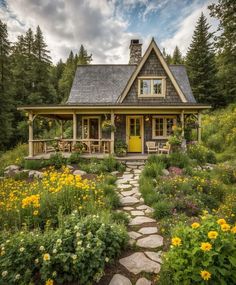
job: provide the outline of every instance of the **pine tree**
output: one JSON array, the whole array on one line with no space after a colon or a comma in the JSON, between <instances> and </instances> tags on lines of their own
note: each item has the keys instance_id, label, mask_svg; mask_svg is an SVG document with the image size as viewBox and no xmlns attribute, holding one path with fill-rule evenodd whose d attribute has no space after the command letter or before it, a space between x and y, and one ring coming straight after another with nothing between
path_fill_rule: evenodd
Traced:
<instances>
[{"instance_id":1,"label":"pine tree","mask_svg":"<svg viewBox=\"0 0 236 285\"><path fill-rule=\"evenodd\" d=\"M44 40L44 38L41 30L39 26L37 26L36 33L34 39L34 43L33 48L35 57L41 62L51 63L51 58L49 55L50 52L47 50L47 46Z\"/></svg>"},{"instance_id":2,"label":"pine tree","mask_svg":"<svg viewBox=\"0 0 236 285\"><path fill-rule=\"evenodd\" d=\"M78 64L85 65L91 63L92 59L92 54L88 55L88 53L86 49L85 49L83 45L81 45L80 48L78 55L77 65Z\"/></svg>"},{"instance_id":3,"label":"pine tree","mask_svg":"<svg viewBox=\"0 0 236 285\"><path fill-rule=\"evenodd\" d=\"M177 45L174 50L171 62L173 64L182 64L183 62L183 58L181 53Z\"/></svg>"},{"instance_id":4,"label":"pine tree","mask_svg":"<svg viewBox=\"0 0 236 285\"><path fill-rule=\"evenodd\" d=\"M195 97L199 103L208 103L214 106L218 106L223 104L222 99L217 91L216 84L217 83L216 74L215 57L213 49L211 40L213 35L209 31L210 27L203 12L197 22L194 32L193 36L192 41L188 50L186 58L186 64L189 77L193 93Z\"/></svg>"},{"instance_id":5,"label":"pine tree","mask_svg":"<svg viewBox=\"0 0 236 285\"><path fill-rule=\"evenodd\" d=\"M167 54L165 49L164 47L162 53L164 58L167 63L167 64L171 64L172 59L170 54Z\"/></svg>"},{"instance_id":6,"label":"pine tree","mask_svg":"<svg viewBox=\"0 0 236 285\"><path fill-rule=\"evenodd\" d=\"M211 16L216 17L219 21L218 32L219 30L218 36L215 37L216 41L215 45L217 49L218 54L217 58L218 74L219 89L221 93L225 99L226 103L236 102L236 47L235 43L236 35L236 26L235 22L236 8L236 4L235 0L219 0L217 4L213 4L209 6Z\"/></svg>"},{"instance_id":7,"label":"pine tree","mask_svg":"<svg viewBox=\"0 0 236 285\"><path fill-rule=\"evenodd\" d=\"M0 19L0 151L5 149L8 147L8 143L12 132L12 117L11 113L12 107L11 92L10 88L11 82L11 76L9 68L10 64L9 65L10 44L8 38L7 26Z\"/></svg>"}]
</instances>

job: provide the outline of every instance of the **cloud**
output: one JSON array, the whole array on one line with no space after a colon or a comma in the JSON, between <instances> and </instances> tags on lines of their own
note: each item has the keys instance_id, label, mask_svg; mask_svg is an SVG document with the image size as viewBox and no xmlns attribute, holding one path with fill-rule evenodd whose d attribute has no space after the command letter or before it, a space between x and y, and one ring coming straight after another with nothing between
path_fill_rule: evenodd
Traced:
<instances>
[{"instance_id":1,"label":"cloud","mask_svg":"<svg viewBox=\"0 0 236 285\"><path fill-rule=\"evenodd\" d=\"M177 30L174 34L174 35L170 37L165 39L160 43L161 47L165 48L167 53L168 53L172 54L175 47L177 45L180 49L180 50L184 56L185 55L189 46L191 42L193 33L196 25L196 23L201 14L201 12L203 12L211 26L211 31L215 30L217 24L215 20L211 18L209 14L209 10L207 8L208 5L214 1L208 1L208 2L204 4L194 8L193 12L189 11L190 13L187 17L177 24Z\"/></svg>"},{"instance_id":2,"label":"cloud","mask_svg":"<svg viewBox=\"0 0 236 285\"><path fill-rule=\"evenodd\" d=\"M127 31L128 22L120 15L115 15L115 2L103 0L79 0L81 1L73 0L68 1L58 0L8 0L8 8L2 8L1 13L5 15L3 20L7 22L11 39L15 39L18 35L25 31L30 27L35 29L38 24L41 28L51 52L51 56L55 62L61 58L65 59L68 55L70 50L77 51L82 43L89 52L93 54L94 63L99 63L128 62L128 46L131 38L137 36L133 33Z\"/></svg>"}]
</instances>

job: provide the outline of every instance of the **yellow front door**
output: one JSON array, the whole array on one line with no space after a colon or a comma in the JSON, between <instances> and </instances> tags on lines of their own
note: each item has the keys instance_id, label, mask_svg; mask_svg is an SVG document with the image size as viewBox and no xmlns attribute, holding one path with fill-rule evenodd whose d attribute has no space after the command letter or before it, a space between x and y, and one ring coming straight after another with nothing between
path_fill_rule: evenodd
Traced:
<instances>
[{"instance_id":1,"label":"yellow front door","mask_svg":"<svg viewBox=\"0 0 236 285\"><path fill-rule=\"evenodd\" d=\"M131 152L142 152L142 139L141 135L142 123L142 117L137 117L131 116L133 117L128 117L127 126L127 134L129 139L128 140L128 151Z\"/></svg>"}]
</instances>

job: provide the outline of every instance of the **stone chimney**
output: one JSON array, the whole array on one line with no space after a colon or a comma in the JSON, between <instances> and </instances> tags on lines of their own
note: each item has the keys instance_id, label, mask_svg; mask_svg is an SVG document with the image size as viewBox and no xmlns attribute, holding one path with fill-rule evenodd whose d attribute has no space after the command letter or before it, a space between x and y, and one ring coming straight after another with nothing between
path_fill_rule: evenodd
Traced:
<instances>
[{"instance_id":1,"label":"stone chimney","mask_svg":"<svg viewBox=\"0 0 236 285\"><path fill-rule=\"evenodd\" d=\"M140 61L142 57L142 45L139 40L140 39L132 39L130 45L130 57L129 64L138 64Z\"/></svg>"}]
</instances>

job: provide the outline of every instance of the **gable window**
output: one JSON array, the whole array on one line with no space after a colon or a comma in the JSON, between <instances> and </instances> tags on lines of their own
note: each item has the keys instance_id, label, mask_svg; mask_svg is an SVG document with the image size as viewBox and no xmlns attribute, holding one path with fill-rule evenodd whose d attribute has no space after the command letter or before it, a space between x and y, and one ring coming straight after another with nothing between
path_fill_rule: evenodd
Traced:
<instances>
[{"instance_id":1,"label":"gable window","mask_svg":"<svg viewBox=\"0 0 236 285\"><path fill-rule=\"evenodd\" d=\"M173 133L172 128L175 124L176 126L176 117L174 116L154 116L152 122L152 138L155 139L167 138L169 136Z\"/></svg>"},{"instance_id":2,"label":"gable window","mask_svg":"<svg viewBox=\"0 0 236 285\"><path fill-rule=\"evenodd\" d=\"M138 80L138 97L146 98L155 97L165 97L166 91L166 81L165 77L139 77Z\"/></svg>"}]
</instances>

